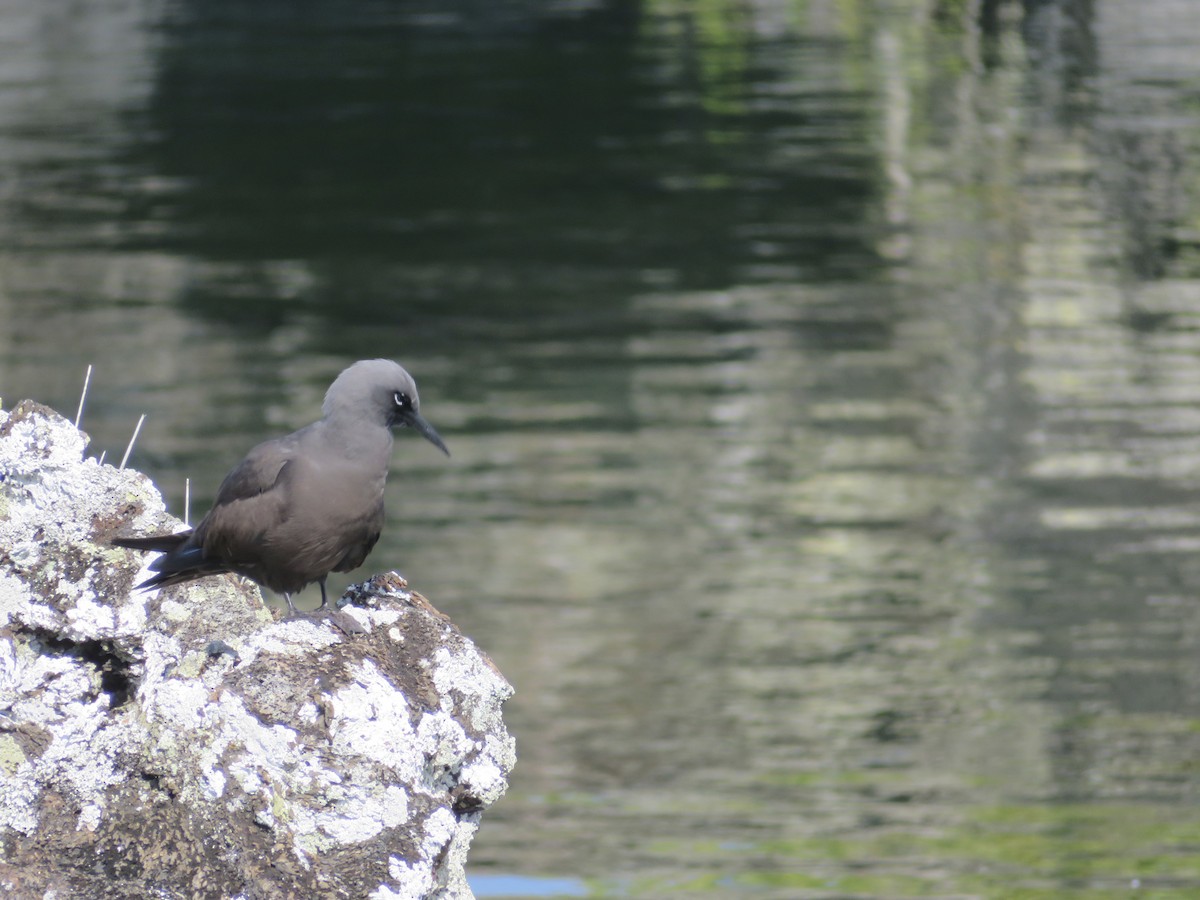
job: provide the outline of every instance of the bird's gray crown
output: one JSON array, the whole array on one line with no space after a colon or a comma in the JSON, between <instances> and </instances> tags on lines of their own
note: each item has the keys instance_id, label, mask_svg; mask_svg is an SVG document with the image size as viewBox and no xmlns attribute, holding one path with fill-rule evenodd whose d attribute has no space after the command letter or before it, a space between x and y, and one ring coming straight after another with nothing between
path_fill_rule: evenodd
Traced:
<instances>
[{"instance_id":1,"label":"bird's gray crown","mask_svg":"<svg viewBox=\"0 0 1200 900\"><path fill-rule=\"evenodd\" d=\"M390 424L397 404L397 394L408 398L414 411L420 408L416 384L407 371L395 362L386 359L360 360L342 371L327 391L322 408L323 415L328 418L336 414L348 414L378 422L386 426Z\"/></svg>"}]
</instances>

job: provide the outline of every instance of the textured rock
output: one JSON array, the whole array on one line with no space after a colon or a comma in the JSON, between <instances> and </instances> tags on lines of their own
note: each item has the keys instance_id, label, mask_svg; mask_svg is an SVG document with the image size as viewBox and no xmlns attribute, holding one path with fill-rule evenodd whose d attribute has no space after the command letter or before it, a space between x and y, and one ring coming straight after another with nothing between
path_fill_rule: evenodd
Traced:
<instances>
[{"instance_id":1,"label":"textured rock","mask_svg":"<svg viewBox=\"0 0 1200 900\"><path fill-rule=\"evenodd\" d=\"M88 438L55 412L25 400L10 413L0 412L0 895L47 898L470 898L462 867L482 811L503 793L515 756L500 714L511 687L477 648L394 573L352 588L341 621L277 620L253 585L228 575L158 592L133 592L144 556L107 545L111 535L171 529L160 496L146 476L83 458Z\"/></svg>"}]
</instances>

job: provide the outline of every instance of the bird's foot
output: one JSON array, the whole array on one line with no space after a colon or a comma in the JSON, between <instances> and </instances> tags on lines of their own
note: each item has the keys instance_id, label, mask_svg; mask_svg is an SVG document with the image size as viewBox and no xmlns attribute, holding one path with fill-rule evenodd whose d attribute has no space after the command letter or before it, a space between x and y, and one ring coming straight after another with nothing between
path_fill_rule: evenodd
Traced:
<instances>
[{"instance_id":1,"label":"bird's foot","mask_svg":"<svg viewBox=\"0 0 1200 900\"><path fill-rule=\"evenodd\" d=\"M330 605L324 605L311 610L303 610L293 607L286 616L287 619L303 619L313 621L327 620L345 634L367 634L367 630L351 615Z\"/></svg>"},{"instance_id":2,"label":"bird's foot","mask_svg":"<svg viewBox=\"0 0 1200 900\"><path fill-rule=\"evenodd\" d=\"M334 609L331 607L327 610L329 621L347 635L364 634L368 633L367 629L362 626L355 617L343 611Z\"/></svg>"}]
</instances>

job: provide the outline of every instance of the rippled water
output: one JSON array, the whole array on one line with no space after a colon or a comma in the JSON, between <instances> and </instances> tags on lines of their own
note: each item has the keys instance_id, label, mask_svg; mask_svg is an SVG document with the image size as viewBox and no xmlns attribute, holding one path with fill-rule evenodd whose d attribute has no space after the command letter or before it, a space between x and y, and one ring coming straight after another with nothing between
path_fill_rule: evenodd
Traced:
<instances>
[{"instance_id":1,"label":"rippled water","mask_svg":"<svg viewBox=\"0 0 1200 900\"><path fill-rule=\"evenodd\" d=\"M389 494L390 527L362 573L395 566L491 653L519 691L507 710L521 756L508 797L487 815L471 857L479 897L1194 897L1200 889L1196 797L1200 782L1200 259L1195 228L1200 22L1181 1L1002 5L716 3L294 5L53 0L0 6L0 396L36 398L72 414L87 363L96 365L84 421L97 451L119 456L140 413L149 415L132 457L181 509L186 476L199 509L248 445L313 418L329 380L352 359L386 354L418 375L425 411L455 453L449 462L410 435L398 442Z\"/></svg>"}]
</instances>

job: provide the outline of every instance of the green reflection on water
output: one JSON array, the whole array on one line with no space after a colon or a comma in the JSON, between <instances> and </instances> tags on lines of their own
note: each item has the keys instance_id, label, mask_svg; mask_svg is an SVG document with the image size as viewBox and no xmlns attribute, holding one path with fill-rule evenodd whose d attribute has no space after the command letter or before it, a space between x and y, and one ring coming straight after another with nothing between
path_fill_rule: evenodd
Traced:
<instances>
[{"instance_id":1,"label":"green reflection on water","mask_svg":"<svg viewBox=\"0 0 1200 900\"><path fill-rule=\"evenodd\" d=\"M1200 859L1195 852L1200 833L1197 822L1165 816L1160 806L1132 804L1108 805L1041 805L976 807L961 810L962 824L948 831L929 826L904 832L885 825L844 838L818 836L777 839L734 845L708 839L689 842L656 842L652 849L663 856L707 861L714 874L687 882L687 888L699 894L737 888L809 889L891 897L925 897L959 892L990 897L1029 896L1110 897L1140 885L1139 896L1187 896L1185 889L1172 884L1200 877ZM748 871L739 863L748 856L766 871ZM660 885L649 885L632 896L653 896Z\"/></svg>"}]
</instances>

